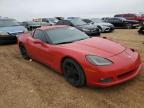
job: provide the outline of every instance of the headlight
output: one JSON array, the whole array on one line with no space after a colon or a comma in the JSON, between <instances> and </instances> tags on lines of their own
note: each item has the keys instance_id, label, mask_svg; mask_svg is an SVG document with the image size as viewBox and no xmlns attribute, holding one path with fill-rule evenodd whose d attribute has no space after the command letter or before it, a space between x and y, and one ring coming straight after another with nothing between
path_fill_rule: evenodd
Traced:
<instances>
[{"instance_id":1,"label":"headlight","mask_svg":"<svg viewBox=\"0 0 144 108\"><path fill-rule=\"evenodd\" d=\"M83 31L91 31L88 29L82 28Z\"/></svg>"},{"instance_id":2,"label":"headlight","mask_svg":"<svg viewBox=\"0 0 144 108\"><path fill-rule=\"evenodd\" d=\"M91 64L96 65L104 66L105 65L109 65L113 63L109 60L105 58L100 57L92 55L87 55L86 58Z\"/></svg>"}]
</instances>

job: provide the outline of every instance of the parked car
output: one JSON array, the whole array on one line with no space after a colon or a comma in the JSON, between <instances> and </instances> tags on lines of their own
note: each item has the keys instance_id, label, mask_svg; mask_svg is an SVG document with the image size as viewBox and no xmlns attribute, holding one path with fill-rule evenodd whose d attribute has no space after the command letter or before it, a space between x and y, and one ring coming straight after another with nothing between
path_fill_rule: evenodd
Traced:
<instances>
[{"instance_id":1,"label":"parked car","mask_svg":"<svg viewBox=\"0 0 144 108\"><path fill-rule=\"evenodd\" d=\"M64 20L64 17L54 17L59 20Z\"/></svg>"},{"instance_id":2,"label":"parked car","mask_svg":"<svg viewBox=\"0 0 144 108\"><path fill-rule=\"evenodd\" d=\"M129 13L127 14L118 14L113 16L116 17L122 17L128 20L134 20L142 22L141 21L143 22L144 20L144 16L140 15L138 15Z\"/></svg>"},{"instance_id":3,"label":"parked car","mask_svg":"<svg viewBox=\"0 0 144 108\"><path fill-rule=\"evenodd\" d=\"M22 22L22 25L26 27L29 31L33 31L32 30L42 26L48 26L52 24L50 24L45 22L41 22L29 21L26 21Z\"/></svg>"},{"instance_id":4,"label":"parked car","mask_svg":"<svg viewBox=\"0 0 144 108\"><path fill-rule=\"evenodd\" d=\"M46 22L51 24L52 25L56 24L59 20L56 18L42 18L42 22Z\"/></svg>"},{"instance_id":5,"label":"parked car","mask_svg":"<svg viewBox=\"0 0 144 108\"><path fill-rule=\"evenodd\" d=\"M67 17L68 20L78 19L82 19L79 17Z\"/></svg>"},{"instance_id":6,"label":"parked car","mask_svg":"<svg viewBox=\"0 0 144 108\"><path fill-rule=\"evenodd\" d=\"M140 55L133 49L128 48L121 45L112 41L98 37L94 37L92 38L87 35L79 30L73 27L68 26L64 26L60 25L62 26L46 26L39 28L37 28L34 32L27 34L23 34L19 36L18 41L19 48L23 57L23 58L27 59L31 58L42 63L47 65L56 71L64 75L65 79L71 84L74 86L79 87L83 86L86 84L90 86L96 86L105 87L114 85L119 84L126 81L131 79L138 75L142 66L142 63L140 59Z\"/></svg>"},{"instance_id":7,"label":"parked car","mask_svg":"<svg viewBox=\"0 0 144 108\"><path fill-rule=\"evenodd\" d=\"M100 31L98 27L97 29L97 26L90 25L79 19L74 19L70 20L61 20L56 23L56 25L66 25L74 27L86 33L87 35L92 36L100 36Z\"/></svg>"},{"instance_id":8,"label":"parked car","mask_svg":"<svg viewBox=\"0 0 144 108\"><path fill-rule=\"evenodd\" d=\"M92 18L94 19L81 19L88 24L92 24L97 26L101 31L101 32L105 33L106 32L112 32L114 29L114 25L110 23L103 22L101 19L97 18Z\"/></svg>"},{"instance_id":9,"label":"parked car","mask_svg":"<svg viewBox=\"0 0 144 108\"><path fill-rule=\"evenodd\" d=\"M17 41L17 37L16 36L21 33L27 32L27 29L23 26L20 25L15 19L7 18L0 18L0 44L10 44L18 42Z\"/></svg>"},{"instance_id":10,"label":"parked car","mask_svg":"<svg viewBox=\"0 0 144 108\"><path fill-rule=\"evenodd\" d=\"M114 28L126 28L130 29L139 27L139 22L134 20L128 20L124 18L118 17L114 17L110 18L103 18L104 21L112 24L116 27Z\"/></svg>"}]
</instances>

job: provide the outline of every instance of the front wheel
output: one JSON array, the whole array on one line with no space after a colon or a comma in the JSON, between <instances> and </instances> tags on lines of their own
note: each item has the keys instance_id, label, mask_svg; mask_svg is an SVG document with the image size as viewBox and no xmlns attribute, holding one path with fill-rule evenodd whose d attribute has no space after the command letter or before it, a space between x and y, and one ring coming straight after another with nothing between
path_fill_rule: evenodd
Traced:
<instances>
[{"instance_id":1,"label":"front wheel","mask_svg":"<svg viewBox=\"0 0 144 108\"><path fill-rule=\"evenodd\" d=\"M72 85L76 87L80 87L85 85L85 76L83 71L81 67L78 63L71 59L65 59L62 65L63 70L65 79Z\"/></svg>"},{"instance_id":2,"label":"front wheel","mask_svg":"<svg viewBox=\"0 0 144 108\"><path fill-rule=\"evenodd\" d=\"M28 60L29 58L28 53L27 55L27 50L26 49L22 43L20 43L19 46L20 51L23 58Z\"/></svg>"}]
</instances>

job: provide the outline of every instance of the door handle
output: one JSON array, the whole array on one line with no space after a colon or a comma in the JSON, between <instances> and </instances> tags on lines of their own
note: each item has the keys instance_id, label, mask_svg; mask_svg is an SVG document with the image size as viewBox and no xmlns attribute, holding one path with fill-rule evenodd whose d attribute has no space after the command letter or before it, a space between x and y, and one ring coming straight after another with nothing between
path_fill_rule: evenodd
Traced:
<instances>
[{"instance_id":1,"label":"door handle","mask_svg":"<svg viewBox=\"0 0 144 108\"><path fill-rule=\"evenodd\" d=\"M37 44L41 44L41 42L37 41L33 41L33 43Z\"/></svg>"},{"instance_id":2,"label":"door handle","mask_svg":"<svg viewBox=\"0 0 144 108\"><path fill-rule=\"evenodd\" d=\"M39 41L33 41L34 44L40 44L42 46L46 47L46 46L43 42L38 40Z\"/></svg>"}]
</instances>

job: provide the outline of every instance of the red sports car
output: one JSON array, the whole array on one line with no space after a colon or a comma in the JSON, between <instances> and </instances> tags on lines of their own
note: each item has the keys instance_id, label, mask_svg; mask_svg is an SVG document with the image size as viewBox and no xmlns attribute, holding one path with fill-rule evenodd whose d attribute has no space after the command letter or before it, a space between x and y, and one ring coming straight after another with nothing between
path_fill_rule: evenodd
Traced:
<instances>
[{"instance_id":1,"label":"red sports car","mask_svg":"<svg viewBox=\"0 0 144 108\"><path fill-rule=\"evenodd\" d=\"M27 59L31 58L42 63L47 65L63 75L68 82L74 86L78 87L83 86L86 84L90 86L96 86L105 87L110 86L121 83L133 78L137 75L138 75L142 66L141 59L140 61L140 56L135 50L124 47L119 44L109 40L98 37L90 37L88 36L84 33L75 28L67 26L63 26L59 25L60 26L46 26L39 28L38 28L31 33L25 34L21 34L21 35L18 39L18 44L23 58Z\"/></svg>"}]
</instances>

